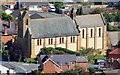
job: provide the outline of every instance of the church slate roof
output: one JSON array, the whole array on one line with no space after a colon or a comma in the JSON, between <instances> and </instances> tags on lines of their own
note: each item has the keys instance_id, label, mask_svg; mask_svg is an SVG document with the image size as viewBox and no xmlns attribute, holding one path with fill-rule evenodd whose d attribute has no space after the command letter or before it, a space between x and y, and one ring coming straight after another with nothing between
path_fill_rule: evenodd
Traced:
<instances>
[{"instance_id":1,"label":"church slate roof","mask_svg":"<svg viewBox=\"0 0 120 75\"><path fill-rule=\"evenodd\" d=\"M81 29L83 27L90 27L99 26L103 26L104 24L104 19L102 18L100 14L95 14L93 15L88 15L76 16L76 21L79 26L80 24Z\"/></svg>"},{"instance_id":2,"label":"church slate roof","mask_svg":"<svg viewBox=\"0 0 120 75\"><path fill-rule=\"evenodd\" d=\"M68 17L60 17L56 18L52 18L38 19L32 19L30 25L30 31L32 35L32 38L46 38L57 37L72 36L78 36L79 34L75 24L73 21L74 20L72 20Z\"/></svg>"},{"instance_id":3,"label":"church slate roof","mask_svg":"<svg viewBox=\"0 0 120 75\"><path fill-rule=\"evenodd\" d=\"M17 9L19 10L15 10L10 14L15 18L17 18L20 14L21 9Z\"/></svg>"},{"instance_id":4,"label":"church slate roof","mask_svg":"<svg viewBox=\"0 0 120 75\"><path fill-rule=\"evenodd\" d=\"M30 19L37 19L44 18L44 17L36 13L34 15L33 13L30 17Z\"/></svg>"}]
</instances>

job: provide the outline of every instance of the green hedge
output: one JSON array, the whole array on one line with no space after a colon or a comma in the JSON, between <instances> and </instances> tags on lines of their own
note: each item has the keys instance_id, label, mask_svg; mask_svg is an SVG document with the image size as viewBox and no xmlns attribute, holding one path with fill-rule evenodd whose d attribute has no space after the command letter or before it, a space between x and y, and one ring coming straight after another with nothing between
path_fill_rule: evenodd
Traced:
<instances>
[{"instance_id":1,"label":"green hedge","mask_svg":"<svg viewBox=\"0 0 120 75\"><path fill-rule=\"evenodd\" d=\"M68 54L76 54L78 57L80 54L80 53L70 50L69 50L65 48L58 47L54 49L61 51L62 51Z\"/></svg>"},{"instance_id":2,"label":"green hedge","mask_svg":"<svg viewBox=\"0 0 120 75\"><path fill-rule=\"evenodd\" d=\"M25 62L30 63L36 63L37 61L36 62L35 58L25 58Z\"/></svg>"}]
</instances>

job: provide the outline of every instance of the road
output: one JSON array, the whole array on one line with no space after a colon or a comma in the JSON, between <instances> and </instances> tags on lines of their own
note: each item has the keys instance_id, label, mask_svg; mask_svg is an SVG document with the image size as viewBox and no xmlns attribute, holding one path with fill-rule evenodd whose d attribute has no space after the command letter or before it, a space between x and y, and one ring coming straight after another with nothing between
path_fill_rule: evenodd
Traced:
<instances>
[{"instance_id":1,"label":"road","mask_svg":"<svg viewBox=\"0 0 120 75\"><path fill-rule=\"evenodd\" d=\"M26 63L18 62L8 62L10 63L6 62L2 62L2 65L9 68L14 69L16 73L30 73L32 69L33 70L36 70L38 68L39 64Z\"/></svg>"}]
</instances>

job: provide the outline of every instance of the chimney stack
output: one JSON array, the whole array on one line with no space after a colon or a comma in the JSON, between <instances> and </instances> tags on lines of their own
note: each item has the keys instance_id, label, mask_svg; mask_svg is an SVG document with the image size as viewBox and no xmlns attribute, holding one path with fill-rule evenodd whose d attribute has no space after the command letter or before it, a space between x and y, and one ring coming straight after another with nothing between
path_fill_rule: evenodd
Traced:
<instances>
[{"instance_id":1,"label":"chimney stack","mask_svg":"<svg viewBox=\"0 0 120 75\"><path fill-rule=\"evenodd\" d=\"M8 33L8 29L6 25L4 28L4 35L7 35Z\"/></svg>"}]
</instances>

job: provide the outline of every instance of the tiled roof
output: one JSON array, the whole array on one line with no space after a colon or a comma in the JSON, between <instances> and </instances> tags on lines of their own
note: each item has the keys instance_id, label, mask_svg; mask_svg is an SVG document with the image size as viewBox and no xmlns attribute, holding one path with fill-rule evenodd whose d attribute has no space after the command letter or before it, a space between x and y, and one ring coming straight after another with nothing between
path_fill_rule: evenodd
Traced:
<instances>
[{"instance_id":1,"label":"tiled roof","mask_svg":"<svg viewBox=\"0 0 120 75\"><path fill-rule=\"evenodd\" d=\"M109 54L120 54L120 48L115 48L117 49L112 50Z\"/></svg>"},{"instance_id":2,"label":"tiled roof","mask_svg":"<svg viewBox=\"0 0 120 75\"><path fill-rule=\"evenodd\" d=\"M113 32L108 32L108 36L109 35L112 46L116 46L118 42L120 39L120 31L115 31Z\"/></svg>"},{"instance_id":3,"label":"tiled roof","mask_svg":"<svg viewBox=\"0 0 120 75\"><path fill-rule=\"evenodd\" d=\"M73 19L72 21L69 17L59 17L57 18L52 18L38 19L32 19L30 25L30 29L32 36L32 38L43 38L58 37L71 36L75 36L79 35L78 31L74 22L73 23Z\"/></svg>"},{"instance_id":4,"label":"tiled roof","mask_svg":"<svg viewBox=\"0 0 120 75\"><path fill-rule=\"evenodd\" d=\"M24 0L25 1L21 1L21 4L27 6L33 5L37 5L41 6L44 5L48 5L48 2L39 2L41 1L36 2L38 1L34 2L36 1L32 2L28 1ZM32 0L32 1L33 1L34 0Z\"/></svg>"},{"instance_id":5,"label":"tiled roof","mask_svg":"<svg viewBox=\"0 0 120 75\"><path fill-rule=\"evenodd\" d=\"M5 10L9 9L9 8L3 5L0 5L0 10L6 11Z\"/></svg>"},{"instance_id":6,"label":"tiled roof","mask_svg":"<svg viewBox=\"0 0 120 75\"><path fill-rule=\"evenodd\" d=\"M79 26L80 24L80 27L88 27L99 26L103 26L104 24L103 18L102 18L100 14L96 14L92 15L88 15L76 16L76 21Z\"/></svg>"},{"instance_id":7,"label":"tiled roof","mask_svg":"<svg viewBox=\"0 0 120 75\"><path fill-rule=\"evenodd\" d=\"M52 56L46 55L42 55L41 54L40 59L42 62L43 63L49 59L49 56L51 60L52 60L59 65L70 65L70 62L74 61L79 62L88 62L88 57L86 56L79 56L67 54L62 54L58 55L50 55Z\"/></svg>"},{"instance_id":8,"label":"tiled roof","mask_svg":"<svg viewBox=\"0 0 120 75\"><path fill-rule=\"evenodd\" d=\"M61 55L52 55L50 56L51 60L52 60L59 65L70 65L70 61L76 61L76 55L63 54ZM40 58L41 56L41 60L47 55L41 55ZM44 60L43 64L45 62Z\"/></svg>"},{"instance_id":9,"label":"tiled roof","mask_svg":"<svg viewBox=\"0 0 120 75\"><path fill-rule=\"evenodd\" d=\"M88 62L88 57L86 56L76 56L76 62Z\"/></svg>"}]
</instances>

